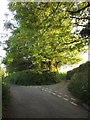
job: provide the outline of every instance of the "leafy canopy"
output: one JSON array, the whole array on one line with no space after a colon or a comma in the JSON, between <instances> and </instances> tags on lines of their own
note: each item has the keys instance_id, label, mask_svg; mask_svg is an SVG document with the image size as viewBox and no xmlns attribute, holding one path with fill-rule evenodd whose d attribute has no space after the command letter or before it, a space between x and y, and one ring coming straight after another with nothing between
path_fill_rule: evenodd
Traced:
<instances>
[{"instance_id":1,"label":"leafy canopy","mask_svg":"<svg viewBox=\"0 0 90 120\"><path fill-rule=\"evenodd\" d=\"M16 24L13 25L12 23L7 25L9 27L7 28L12 28L12 34L6 43L7 45L7 49L6 47L7 54L4 60L2 61L7 65L7 69L10 73L11 72L19 71L27 69L36 69L42 71L45 69L48 70L53 71L57 71L59 67L65 64L75 64L77 63L82 59L78 57L80 52L85 50L85 46L87 46L87 41L76 34L71 32L74 26L74 23L72 22L73 18L71 18L71 16L68 11L72 7L72 3L66 2L65 4L64 2L52 3L49 2L45 3L39 2L41 3L36 2L32 3L22 2L23 3L16 2L18 3L10 3L9 6L9 10L14 14L14 18L17 22L18 26L18 28Z\"/></svg>"}]
</instances>

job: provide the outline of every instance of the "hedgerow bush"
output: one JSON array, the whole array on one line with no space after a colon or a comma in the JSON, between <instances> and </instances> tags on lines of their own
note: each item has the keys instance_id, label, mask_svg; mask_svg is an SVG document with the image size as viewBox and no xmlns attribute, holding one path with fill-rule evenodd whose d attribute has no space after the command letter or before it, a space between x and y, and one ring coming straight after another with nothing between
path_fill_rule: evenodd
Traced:
<instances>
[{"instance_id":1,"label":"hedgerow bush","mask_svg":"<svg viewBox=\"0 0 90 120\"><path fill-rule=\"evenodd\" d=\"M75 68L74 69L67 72L66 78L70 80L71 78L75 73L82 72L86 69L88 69L90 65L90 62L89 61L85 63L80 65L79 67Z\"/></svg>"},{"instance_id":2,"label":"hedgerow bush","mask_svg":"<svg viewBox=\"0 0 90 120\"><path fill-rule=\"evenodd\" d=\"M11 83L14 84L23 85L27 85L25 86L30 85L48 85L57 83L64 79L66 79L66 74L61 74L54 72L45 71L43 72L39 72L28 70L23 70L25 71L21 71L14 73L13 73L10 75L6 77L6 80Z\"/></svg>"},{"instance_id":3,"label":"hedgerow bush","mask_svg":"<svg viewBox=\"0 0 90 120\"><path fill-rule=\"evenodd\" d=\"M78 72L74 73L71 78L70 81L71 79L69 86L68 87L72 94L76 96L78 98L83 102L89 105L90 105L90 86L88 77L89 73L88 75L90 69L90 65L88 61L86 64L82 65L80 65Z\"/></svg>"},{"instance_id":4,"label":"hedgerow bush","mask_svg":"<svg viewBox=\"0 0 90 120\"><path fill-rule=\"evenodd\" d=\"M22 71L14 73L6 77L6 80L13 84L24 85L42 85L47 84L47 85L56 83L55 77L55 73L51 72L53 73L49 72L44 72L40 73L38 72L27 70L23 71Z\"/></svg>"},{"instance_id":5,"label":"hedgerow bush","mask_svg":"<svg viewBox=\"0 0 90 120\"><path fill-rule=\"evenodd\" d=\"M78 68L74 68L74 69L67 72L67 75L66 77L69 81L73 75L79 71L79 69Z\"/></svg>"},{"instance_id":6,"label":"hedgerow bush","mask_svg":"<svg viewBox=\"0 0 90 120\"><path fill-rule=\"evenodd\" d=\"M60 72L62 73L56 73L56 81L57 83L63 81L61 80L66 80L66 75L68 74L64 73Z\"/></svg>"}]
</instances>

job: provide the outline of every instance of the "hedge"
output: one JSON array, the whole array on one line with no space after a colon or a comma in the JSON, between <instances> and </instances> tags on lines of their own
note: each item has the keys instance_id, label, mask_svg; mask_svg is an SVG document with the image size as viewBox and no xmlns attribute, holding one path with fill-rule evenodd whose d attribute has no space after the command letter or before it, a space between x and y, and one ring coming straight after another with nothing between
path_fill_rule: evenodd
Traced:
<instances>
[{"instance_id":1,"label":"hedge","mask_svg":"<svg viewBox=\"0 0 90 120\"><path fill-rule=\"evenodd\" d=\"M11 74L6 77L6 80L12 84L23 85L27 85L25 86L32 85L48 85L57 83L61 81L61 80L65 80L66 79L66 75L67 74L63 73L58 74L60 73L46 71L42 72L42 73L34 71L28 70L23 70L25 71L21 71L14 73Z\"/></svg>"},{"instance_id":2,"label":"hedge","mask_svg":"<svg viewBox=\"0 0 90 120\"><path fill-rule=\"evenodd\" d=\"M87 63L80 65L78 69L77 67L78 71L77 69L78 72L74 73L71 77L70 79L70 83L68 87L72 94L76 96L78 98L83 102L87 104L88 105L90 105L90 86L89 81L88 77L89 79L89 74L88 74L90 70L90 62L87 62Z\"/></svg>"},{"instance_id":3,"label":"hedge","mask_svg":"<svg viewBox=\"0 0 90 120\"><path fill-rule=\"evenodd\" d=\"M56 83L55 78L55 73L45 72L41 73L28 70L23 70L25 71L21 71L19 72L13 73L10 75L6 77L6 80L13 84L24 85L43 85L47 84L47 85Z\"/></svg>"},{"instance_id":4,"label":"hedge","mask_svg":"<svg viewBox=\"0 0 90 120\"><path fill-rule=\"evenodd\" d=\"M72 76L76 73L84 71L86 68L89 72L89 70L88 70L90 65L90 61L89 61L85 63L80 65L79 67L75 68L74 69L67 72L66 78L69 80L70 80Z\"/></svg>"}]
</instances>

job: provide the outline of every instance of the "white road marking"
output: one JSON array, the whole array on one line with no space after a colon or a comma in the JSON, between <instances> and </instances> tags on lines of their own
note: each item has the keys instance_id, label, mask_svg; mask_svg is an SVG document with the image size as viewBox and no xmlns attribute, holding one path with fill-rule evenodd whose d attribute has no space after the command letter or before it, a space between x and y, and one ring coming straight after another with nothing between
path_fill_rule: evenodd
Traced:
<instances>
[{"instance_id":1,"label":"white road marking","mask_svg":"<svg viewBox=\"0 0 90 120\"><path fill-rule=\"evenodd\" d=\"M54 91L57 93L59 91Z\"/></svg>"},{"instance_id":2,"label":"white road marking","mask_svg":"<svg viewBox=\"0 0 90 120\"><path fill-rule=\"evenodd\" d=\"M55 95L57 94L53 92L52 94Z\"/></svg>"},{"instance_id":3,"label":"white road marking","mask_svg":"<svg viewBox=\"0 0 90 120\"><path fill-rule=\"evenodd\" d=\"M59 91L56 91L52 92L52 89L47 88L43 88L40 90L45 91L46 91L54 95L55 95L60 98L63 96L61 96L62 94L60 91L59 95L55 94ZM74 102L72 102L75 101L77 99L71 98L71 100L74 100L72 101L70 101L68 99L69 96L68 95L64 95L63 99L70 102L72 105L76 106L78 105ZM41 88L41 86L38 86L38 88ZM32 87L31 85L30 87ZM36 88L37 88L37 87L36 86Z\"/></svg>"},{"instance_id":4,"label":"white road marking","mask_svg":"<svg viewBox=\"0 0 90 120\"><path fill-rule=\"evenodd\" d=\"M40 89L43 91L45 89Z\"/></svg>"},{"instance_id":5,"label":"white road marking","mask_svg":"<svg viewBox=\"0 0 90 120\"><path fill-rule=\"evenodd\" d=\"M66 98L62 98L67 101L69 100Z\"/></svg>"},{"instance_id":6,"label":"white road marking","mask_svg":"<svg viewBox=\"0 0 90 120\"><path fill-rule=\"evenodd\" d=\"M61 95L57 95L59 97L63 97Z\"/></svg>"},{"instance_id":7,"label":"white road marking","mask_svg":"<svg viewBox=\"0 0 90 120\"><path fill-rule=\"evenodd\" d=\"M47 91L45 88L44 91Z\"/></svg>"},{"instance_id":8,"label":"white road marking","mask_svg":"<svg viewBox=\"0 0 90 120\"><path fill-rule=\"evenodd\" d=\"M73 102L69 102L72 104L76 106L77 106L77 104Z\"/></svg>"},{"instance_id":9,"label":"white road marking","mask_svg":"<svg viewBox=\"0 0 90 120\"><path fill-rule=\"evenodd\" d=\"M47 92L51 93L53 92L49 91Z\"/></svg>"},{"instance_id":10,"label":"white road marking","mask_svg":"<svg viewBox=\"0 0 90 120\"><path fill-rule=\"evenodd\" d=\"M46 88L47 90L49 89L47 88Z\"/></svg>"},{"instance_id":11,"label":"white road marking","mask_svg":"<svg viewBox=\"0 0 90 120\"><path fill-rule=\"evenodd\" d=\"M75 101L77 99L71 98L71 100Z\"/></svg>"},{"instance_id":12,"label":"white road marking","mask_svg":"<svg viewBox=\"0 0 90 120\"><path fill-rule=\"evenodd\" d=\"M70 97L68 95L64 95L66 97Z\"/></svg>"}]
</instances>

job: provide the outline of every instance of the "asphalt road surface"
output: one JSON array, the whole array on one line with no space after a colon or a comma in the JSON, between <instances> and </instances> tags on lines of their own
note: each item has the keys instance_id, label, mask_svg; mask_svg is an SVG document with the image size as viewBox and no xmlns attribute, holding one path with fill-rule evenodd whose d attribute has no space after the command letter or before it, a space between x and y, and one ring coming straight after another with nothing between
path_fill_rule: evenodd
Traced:
<instances>
[{"instance_id":1,"label":"asphalt road surface","mask_svg":"<svg viewBox=\"0 0 90 120\"><path fill-rule=\"evenodd\" d=\"M8 109L7 116L7 118L86 118L88 117L88 113L85 109L78 105L70 104L70 102L68 101L66 101L59 96L60 97L58 97L53 94L48 90L45 90L40 87L35 86L29 87L31 86L20 86L12 85L11 87L10 85L11 99L11 103Z\"/></svg>"}]
</instances>

